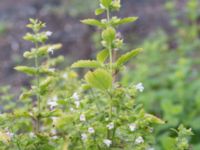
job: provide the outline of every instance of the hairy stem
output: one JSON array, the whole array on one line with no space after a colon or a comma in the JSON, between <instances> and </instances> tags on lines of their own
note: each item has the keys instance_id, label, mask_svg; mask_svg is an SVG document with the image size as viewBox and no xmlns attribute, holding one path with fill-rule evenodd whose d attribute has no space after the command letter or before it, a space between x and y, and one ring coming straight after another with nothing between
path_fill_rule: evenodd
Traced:
<instances>
[{"instance_id":1,"label":"hairy stem","mask_svg":"<svg viewBox=\"0 0 200 150\"><path fill-rule=\"evenodd\" d=\"M112 50L111 43L109 43L109 48L108 46L109 53L109 57L110 65L109 63L110 67L110 71L112 75ZM107 22L111 21L110 20L110 11L108 7L106 11L107 13Z\"/></svg>"},{"instance_id":2,"label":"hairy stem","mask_svg":"<svg viewBox=\"0 0 200 150\"><path fill-rule=\"evenodd\" d=\"M41 110L41 106L39 105L41 105L41 101L39 87L40 82L39 75L39 68L38 57L36 53L35 55L35 65L37 72L35 78L36 78L36 82L37 94L36 93L37 98L38 114L39 115ZM36 132L39 132L40 128L40 120L38 115L37 118ZM38 43L35 43L36 50L38 50Z\"/></svg>"}]
</instances>

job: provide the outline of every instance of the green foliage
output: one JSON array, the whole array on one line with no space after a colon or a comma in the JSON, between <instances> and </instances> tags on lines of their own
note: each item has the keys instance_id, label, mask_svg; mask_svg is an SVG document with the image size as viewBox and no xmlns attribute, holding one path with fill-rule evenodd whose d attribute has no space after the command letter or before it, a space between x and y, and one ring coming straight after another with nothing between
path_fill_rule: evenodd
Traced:
<instances>
[{"instance_id":1,"label":"green foliage","mask_svg":"<svg viewBox=\"0 0 200 150\"><path fill-rule=\"evenodd\" d=\"M2 113L2 111L7 112L8 112L16 107L16 103L13 103L12 99L13 100L15 96L14 94L10 94L12 93L11 91L11 87L9 86L3 86L1 87L0 88L0 107L1 105L0 109Z\"/></svg>"},{"instance_id":2,"label":"green foliage","mask_svg":"<svg viewBox=\"0 0 200 150\"><path fill-rule=\"evenodd\" d=\"M175 140L176 142L176 146L178 150L182 150L189 149L188 137L194 134L192 133L191 128L190 129L186 129L183 125L181 125L178 127L178 131L177 132L178 136Z\"/></svg>"},{"instance_id":3,"label":"green foliage","mask_svg":"<svg viewBox=\"0 0 200 150\"><path fill-rule=\"evenodd\" d=\"M15 67L16 70L27 74L30 75L36 75L38 73L37 69L33 67L22 66L19 66Z\"/></svg>"},{"instance_id":4,"label":"green foliage","mask_svg":"<svg viewBox=\"0 0 200 150\"><path fill-rule=\"evenodd\" d=\"M101 51L97 54L97 59L96 57L97 61L98 61L102 63L104 63L108 57L109 55L109 51L106 49Z\"/></svg>"},{"instance_id":5,"label":"green foliage","mask_svg":"<svg viewBox=\"0 0 200 150\"><path fill-rule=\"evenodd\" d=\"M25 58L34 60L34 66L17 66L15 69L33 77L30 82L30 87L22 89L22 93L19 99L20 104L7 110L5 106L4 112L0 116L0 149L19 150L25 149L30 150L118 150L146 150L156 147L155 142L154 129L159 127L155 125L164 125L166 122L152 114L146 113L142 105L137 101L139 92L143 92L144 88L142 83L132 83L125 86L120 82L117 81L120 69L125 68L125 64L143 49L139 48L123 54L119 51L123 49L123 39L117 36L117 26L122 24L134 22L138 17L131 17L122 19L115 17L110 18L110 12L114 11L118 11L121 6L120 0L100 0L100 9L95 10L96 14L106 13L107 18L101 20L87 19L82 21L83 23L100 27L102 31L101 35L102 39L101 43L103 48L97 55L95 60L80 60L72 64L70 68L84 68L93 69L85 73L85 78L79 81L75 72L70 69L60 70L56 68L59 63L63 61L63 57L58 57L52 58L54 51L61 49L61 44L45 44L52 33L49 31L44 31L45 24L38 20L30 19L30 23L26 26L33 31L24 35L24 39L34 44L34 47L24 53ZM177 132L178 136L174 138L165 137L164 146L165 142L172 141L171 147L180 150L189 149L188 136L192 135L191 129L187 129L180 125ZM187 65L185 59L180 59L179 66L181 70ZM171 114L178 114L182 111L182 107L176 106ZM166 103L165 107L171 107L175 106L170 103ZM3 89L3 95L8 91ZM145 97L146 102L151 97ZM140 98L145 98L141 94ZM141 75L139 69L138 74Z\"/></svg>"},{"instance_id":6,"label":"green foliage","mask_svg":"<svg viewBox=\"0 0 200 150\"><path fill-rule=\"evenodd\" d=\"M198 150L200 146L199 142L199 136L200 134L198 124L200 123L199 114L199 91L200 87L199 70L198 64L200 63L198 58L200 45L199 38L199 33L197 17L188 17L195 15L199 16L199 10L194 8L192 9L188 7L189 3L198 3L200 2L191 0L186 3L184 14L183 12L181 18L179 16L181 12L177 11L176 6L174 1L168 2L166 6L172 17L171 25L174 27L174 33L168 34L163 31L158 31L146 39L143 44L144 51L143 55L139 55L134 62L135 70L128 73L124 71L122 83L129 84L132 81L139 80L145 83L146 91L137 99L143 103L146 109L156 115L160 116L169 123L160 128L159 127L156 134L158 143L159 143L158 149L167 149L171 142L171 139L168 134L163 134L163 132L167 132L169 127L172 128L176 128L180 123L192 128L194 134L190 140L191 140L192 149ZM192 6L196 7L196 4Z\"/></svg>"},{"instance_id":7,"label":"green foliage","mask_svg":"<svg viewBox=\"0 0 200 150\"><path fill-rule=\"evenodd\" d=\"M85 79L88 83L90 85L93 87L104 90L109 90L107 89L111 88L112 84L112 76L106 71L102 69L98 69L93 72L89 72L85 75Z\"/></svg>"},{"instance_id":8,"label":"green foliage","mask_svg":"<svg viewBox=\"0 0 200 150\"><path fill-rule=\"evenodd\" d=\"M73 66L70 67L75 68L96 68L101 67L101 65L98 61L92 60L80 60L78 61L71 65Z\"/></svg>"},{"instance_id":9,"label":"green foliage","mask_svg":"<svg viewBox=\"0 0 200 150\"><path fill-rule=\"evenodd\" d=\"M85 24L94 26L101 27L101 28L106 26L104 25L106 24L104 24L99 21L95 19L87 19L80 21Z\"/></svg>"},{"instance_id":10,"label":"green foliage","mask_svg":"<svg viewBox=\"0 0 200 150\"><path fill-rule=\"evenodd\" d=\"M140 48L133 50L121 56L120 55L120 59L119 57L117 61L116 60L117 67L119 67L123 65L127 62L133 57L139 53L142 49Z\"/></svg>"}]
</instances>

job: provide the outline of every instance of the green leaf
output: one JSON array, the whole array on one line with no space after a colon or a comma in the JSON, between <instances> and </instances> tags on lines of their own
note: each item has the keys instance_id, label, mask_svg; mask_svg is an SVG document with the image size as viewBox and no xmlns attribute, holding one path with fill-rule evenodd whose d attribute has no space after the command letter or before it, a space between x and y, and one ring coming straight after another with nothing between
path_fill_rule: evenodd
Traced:
<instances>
[{"instance_id":1,"label":"green leaf","mask_svg":"<svg viewBox=\"0 0 200 150\"><path fill-rule=\"evenodd\" d=\"M115 39L116 32L114 28L110 27L106 28L102 33L102 36L103 40L104 40L110 43Z\"/></svg>"},{"instance_id":2,"label":"green leaf","mask_svg":"<svg viewBox=\"0 0 200 150\"><path fill-rule=\"evenodd\" d=\"M112 1L113 0L100 0L101 3L104 7L108 8L110 5Z\"/></svg>"},{"instance_id":3,"label":"green leaf","mask_svg":"<svg viewBox=\"0 0 200 150\"><path fill-rule=\"evenodd\" d=\"M101 65L98 61L92 60L80 60L78 61L74 63L73 63L71 67L74 68L97 68L101 67Z\"/></svg>"},{"instance_id":4,"label":"green leaf","mask_svg":"<svg viewBox=\"0 0 200 150\"><path fill-rule=\"evenodd\" d=\"M135 49L123 55L119 58L118 59L116 62L117 67L119 67L123 65L128 61L135 56L141 51L144 49L141 48L137 48L139 49Z\"/></svg>"},{"instance_id":5,"label":"green leaf","mask_svg":"<svg viewBox=\"0 0 200 150\"><path fill-rule=\"evenodd\" d=\"M105 9L99 8L95 10L95 15L99 15L103 13L104 13Z\"/></svg>"},{"instance_id":6,"label":"green leaf","mask_svg":"<svg viewBox=\"0 0 200 150\"><path fill-rule=\"evenodd\" d=\"M26 91L21 94L19 99L22 100L28 99L29 98L34 95L34 94L33 90L28 90L30 91Z\"/></svg>"},{"instance_id":7,"label":"green leaf","mask_svg":"<svg viewBox=\"0 0 200 150\"><path fill-rule=\"evenodd\" d=\"M89 25L96 26L102 28L106 26L104 23L102 23L99 21L95 19L85 19L80 21L83 23Z\"/></svg>"},{"instance_id":8,"label":"green leaf","mask_svg":"<svg viewBox=\"0 0 200 150\"><path fill-rule=\"evenodd\" d=\"M101 51L97 54L97 61L100 61L98 62L104 63L107 58L109 55L109 51L106 49Z\"/></svg>"},{"instance_id":9,"label":"green leaf","mask_svg":"<svg viewBox=\"0 0 200 150\"><path fill-rule=\"evenodd\" d=\"M47 77L44 81L43 80L39 86L40 88L40 94L42 95L48 91L49 87L49 85L53 82L53 78L51 77Z\"/></svg>"},{"instance_id":10,"label":"green leaf","mask_svg":"<svg viewBox=\"0 0 200 150\"><path fill-rule=\"evenodd\" d=\"M148 120L152 123L159 124L165 124L165 121L164 121L157 117L153 115L149 114L145 114L145 116L147 119Z\"/></svg>"},{"instance_id":11,"label":"green leaf","mask_svg":"<svg viewBox=\"0 0 200 150\"><path fill-rule=\"evenodd\" d=\"M32 67L22 66L18 66L14 68L16 70L24 73L29 75L33 75L37 74L37 69Z\"/></svg>"},{"instance_id":12,"label":"green leaf","mask_svg":"<svg viewBox=\"0 0 200 150\"><path fill-rule=\"evenodd\" d=\"M118 25L130 23L135 21L139 18L137 17L129 17L121 19L120 20L116 22L115 21L113 25L116 26Z\"/></svg>"},{"instance_id":13,"label":"green leaf","mask_svg":"<svg viewBox=\"0 0 200 150\"><path fill-rule=\"evenodd\" d=\"M107 70L102 69L98 69L93 72L89 71L85 76L85 79L90 86L98 89L105 90L109 89L112 85L112 78L111 74L106 71Z\"/></svg>"}]
</instances>

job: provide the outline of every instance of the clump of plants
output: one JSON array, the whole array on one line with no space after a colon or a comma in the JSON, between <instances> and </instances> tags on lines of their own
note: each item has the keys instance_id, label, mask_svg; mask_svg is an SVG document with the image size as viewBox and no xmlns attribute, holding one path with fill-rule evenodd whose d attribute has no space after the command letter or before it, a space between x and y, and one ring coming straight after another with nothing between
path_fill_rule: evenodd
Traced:
<instances>
[{"instance_id":1,"label":"clump of plants","mask_svg":"<svg viewBox=\"0 0 200 150\"><path fill-rule=\"evenodd\" d=\"M123 40L117 30L118 26L124 24L136 21L138 17L119 18L115 16L111 17L112 11L117 11L121 8L120 0L100 0L100 8L96 9L95 14L97 15L106 14L106 19L97 20L95 19L86 19L81 21L89 25L96 26L101 29L102 45L102 50L97 53L96 59L92 60L80 60L72 64L71 68L82 68L91 69L85 75L83 80L79 81L75 72L69 69L63 71L56 68L56 65L64 59L60 57L53 58L51 57L57 50L61 48L61 44L45 44L52 32L48 31L43 31L45 24L38 20L30 19L30 23L26 26L33 31L24 35L24 39L33 43L34 47L30 50L24 53L24 57L34 61L34 66L17 66L15 69L32 77L31 85L29 89L25 89L19 99L23 103L15 109L7 113L0 114L0 148L12 150L76 150L123 150L150 150L154 149L155 145L154 137L153 133L157 124L164 124L165 122L159 118L146 112L141 104L136 101L137 96L145 89L141 82L123 86L118 80L118 73L124 69L126 63L143 50L140 47L124 54L122 52L123 44ZM187 137L192 131L181 126L177 132L179 137L172 139L176 142L172 144L179 150L185 150L189 148Z\"/></svg>"},{"instance_id":2,"label":"clump of plants","mask_svg":"<svg viewBox=\"0 0 200 150\"><path fill-rule=\"evenodd\" d=\"M200 134L198 125L200 121L199 115L200 111L199 107L200 87L199 69L198 65L200 62L198 57L199 53L200 43L199 34L200 34L198 17L200 17L198 6L200 6L200 2L197 0L187 0L180 11L176 1L169 1L166 3L166 7L169 13L171 26L174 32L172 33L167 33L163 30L155 31L146 39L145 38L142 46L145 50L143 54L138 56L131 64L134 64L135 69L130 70L129 68L123 75L123 83L127 84L136 80L140 80L144 83L146 91L138 97L138 102L142 102L146 110L157 116L161 116L168 123L160 127L156 133L158 137L157 140L161 148L166 147L169 143L166 139L168 136L167 132L169 128L176 128L181 123L193 129L194 134L191 139L190 142L195 150L200 149L199 136Z\"/></svg>"}]
</instances>

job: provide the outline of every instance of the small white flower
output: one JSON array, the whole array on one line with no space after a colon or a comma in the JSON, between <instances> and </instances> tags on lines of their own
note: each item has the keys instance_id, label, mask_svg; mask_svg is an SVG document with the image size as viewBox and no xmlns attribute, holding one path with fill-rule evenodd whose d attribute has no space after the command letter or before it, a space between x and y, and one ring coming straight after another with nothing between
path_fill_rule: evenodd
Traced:
<instances>
[{"instance_id":1,"label":"small white flower","mask_svg":"<svg viewBox=\"0 0 200 150\"><path fill-rule=\"evenodd\" d=\"M7 136L10 138L12 138L14 135L14 133L8 131L7 133L6 131Z\"/></svg>"},{"instance_id":2,"label":"small white flower","mask_svg":"<svg viewBox=\"0 0 200 150\"><path fill-rule=\"evenodd\" d=\"M55 136L50 137L55 140L58 139L58 136L55 135Z\"/></svg>"},{"instance_id":3,"label":"small white flower","mask_svg":"<svg viewBox=\"0 0 200 150\"><path fill-rule=\"evenodd\" d=\"M55 68L49 68L48 71L53 72L55 72Z\"/></svg>"},{"instance_id":4,"label":"small white flower","mask_svg":"<svg viewBox=\"0 0 200 150\"><path fill-rule=\"evenodd\" d=\"M31 132L30 131L29 135L31 138L35 137L35 133Z\"/></svg>"},{"instance_id":5,"label":"small white flower","mask_svg":"<svg viewBox=\"0 0 200 150\"><path fill-rule=\"evenodd\" d=\"M79 96L76 92L74 93L73 93L72 97L75 101L79 101Z\"/></svg>"},{"instance_id":6,"label":"small white flower","mask_svg":"<svg viewBox=\"0 0 200 150\"><path fill-rule=\"evenodd\" d=\"M47 104L49 105L51 109L52 109L58 105L56 101L49 101Z\"/></svg>"},{"instance_id":7,"label":"small white flower","mask_svg":"<svg viewBox=\"0 0 200 150\"><path fill-rule=\"evenodd\" d=\"M66 73L64 73L62 77L65 79L69 78L68 77L68 74Z\"/></svg>"},{"instance_id":8,"label":"small white flower","mask_svg":"<svg viewBox=\"0 0 200 150\"><path fill-rule=\"evenodd\" d=\"M83 133L81 134L81 138L83 141L87 140L87 134Z\"/></svg>"},{"instance_id":9,"label":"small white flower","mask_svg":"<svg viewBox=\"0 0 200 150\"><path fill-rule=\"evenodd\" d=\"M139 144L144 143L144 139L140 136L136 138L135 143L135 144Z\"/></svg>"},{"instance_id":10,"label":"small white flower","mask_svg":"<svg viewBox=\"0 0 200 150\"><path fill-rule=\"evenodd\" d=\"M46 31L45 35L46 33L46 36L51 36L52 34L52 32L50 31Z\"/></svg>"},{"instance_id":11,"label":"small white flower","mask_svg":"<svg viewBox=\"0 0 200 150\"><path fill-rule=\"evenodd\" d=\"M136 130L137 126L135 123L131 123L129 126L130 131L132 131L132 132Z\"/></svg>"},{"instance_id":12,"label":"small white flower","mask_svg":"<svg viewBox=\"0 0 200 150\"><path fill-rule=\"evenodd\" d=\"M72 112L74 112L74 108L71 107L70 110Z\"/></svg>"},{"instance_id":13,"label":"small white flower","mask_svg":"<svg viewBox=\"0 0 200 150\"><path fill-rule=\"evenodd\" d=\"M108 139L104 139L103 142L107 147L111 147L110 146L112 143L112 141Z\"/></svg>"},{"instance_id":14,"label":"small white flower","mask_svg":"<svg viewBox=\"0 0 200 150\"><path fill-rule=\"evenodd\" d=\"M52 100L54 101L58 101L58 97L56 96L54 96Z\"/></svg>"},{"instance_id":15,"label":"small white flower","mask_svg":"<svg viewBox=\"0 0 200 150\"><path fill-rule=\"evenodd\" d=\"M143 92L144 88L143 84L141 82L139 83L134 87L138 90L138 91Z\"/></svg>"},{"instance_id":16,"label":"small white flower","mask_svg":"<svg viewBox=\"0 0 200 150\"><path fill-rule=\"evenodd\" d=\"M145 150L156 150L152 147L150 147Z\"/></svg>"},{"instance_id":17,"label":"small white flower","mask_svg":"<svg viewBox=\"0 0 200 150\"><path fill-rule=\"evenodd\" d=\"M80 101L75 101L74 103L76 106L76 108L79 108L80 104Z\"/></svg>"},{"instance_id":18,"label":"small white flower","mask_svg":"<svg viewBox=\"0 0 200 150\"><path fill-rule=\"evenodd\" d=\"M85 115L83 114L81 114L80 117L80 121L84 122L85 121L86 121Z\"/></svg>"},{"instance_id":19,"label":"small white flower","mask_svg":"<svg viewBox=\"0 0 200 150\"><path fill-rule=\"evenodd\" d=\"M47 51L53 55L54 51L55 50L51 47L49 47Z\"/></svg>"},{"instance_id":20,"label":"small white flower","mask_svg":"<svg viewBox=\"0 0 200 150\"><path fill-rule=\"evenodd\" d=\"M95 131L93 127L89 127L88 130L88 132L92 134L92 133L96 132Z\"/></svg>"},{"instance_id":21,"label":"small white flower","mask_svg":"<svg viewBox=\"0 0 200 150\"><path fill-rule=\"evenodd\" d=\"M108 124L107 127L109 130L113 129L114 127L114 123L112 122Z\"/></svg>"}]
</instances>

